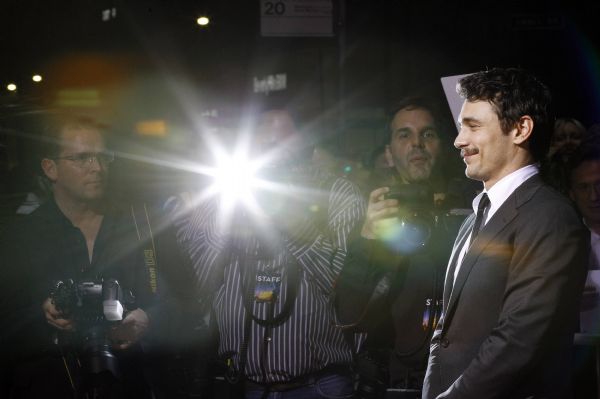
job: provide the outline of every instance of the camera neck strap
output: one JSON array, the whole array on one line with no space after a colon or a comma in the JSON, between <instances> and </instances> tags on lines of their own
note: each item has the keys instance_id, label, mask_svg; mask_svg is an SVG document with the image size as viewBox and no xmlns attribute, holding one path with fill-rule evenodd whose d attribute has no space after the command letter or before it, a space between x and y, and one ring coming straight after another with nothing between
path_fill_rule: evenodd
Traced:
<instances>
[{"instance_id":1,"label":"camera neck strap","mask_svg":"<svg viewBox=\"0 0 600 399\"><path fill-rule=\"evenodd\" d=\"M299 265L293 259L292 255L288 252L286 255L288 261L285 265L286 279L286 298L282 310L279 314L273 315L274 303L265 303L269 308L267 317L264 320L256 316L253 311L254 297L254 290L258 269L258 263L256 258L242 255L236 250L236 246L232 245L230 256L227 257L231 263L237 258L239 269L242 292L242 300L246 315L244 323L243 337L239 355L240 357L238 371L234 369L230 358L227 360L228 364L228 370L225 377L228 382L232 384L236 384L244 380L245 376L245 367L247 363L248 349L250 337L252 320L253 321L265 328L271 328L283 323L289 318L291 311L296 299L299 282Z\"/></svg>"},{"instance_id":2,"label":"camera neck strap","mask_svg":"<svg viewBox=\"0 0 600 399\"><path fill-rule=\"evenodd\" d=\"M292 309L296 300L300 283L300 266L290 252L286 250L286 260L282 271L282 279L285 283L286 298L280 314L274 315L274 303L265 303L268 308L267 316L264 320L256 316L253 310L255 285L258 273L258 260L254 257L243 255L243 241L234 238L230 241L231 246L229 256L225 256L231 264L237 257L242 288L242 299L246 315L240 353L239 369L236 373L231 363L226 378L230 383L237 383L245 379L245 368L247 360L252 321L266 328L271 328L283 323L290 317ZM323 179L318 186L319 191L326 190L327 194L318 200L322 205L320 214L315 215L319 230L324 234L328 235L327 218L329 193L337 177ZM283 278L285 272L285 281Z\"/></svg>"},{"instance_id":3,"label":"camera neck strap","mask_svg":"<svg viewBox=\"0 0 600 399\"><path fill-rule=\"evenodd\" d=\"M149 286L152 294L156 294L157 290L157 260L155 243L147 207L145 203L140 206L130 205L131 213L139 242L141 243L144 257L144 264L146 269Z\"/></svg>"},{"instance_id":4,"label":"camera neck strap","mask_svg":"<svg viewBox=\"0 0 600 399\"><path fill-rule=\"evenodd\" d=\"M239 269L242 286L243 303L246 311L246 315L258 324L264 327L274 327L286 321L289 317L297 296L299 281L299 266L290 253L286 251L286 261L282 270L281 277L282 283L285 282L285 289L286 297L280 313L276 315L269 311L264 319L255 316L253 309L255 289L259 272L257 258L250 256L238 256ZM266 303L273 309L273 304Z\"/></svg>"}]
</instances>

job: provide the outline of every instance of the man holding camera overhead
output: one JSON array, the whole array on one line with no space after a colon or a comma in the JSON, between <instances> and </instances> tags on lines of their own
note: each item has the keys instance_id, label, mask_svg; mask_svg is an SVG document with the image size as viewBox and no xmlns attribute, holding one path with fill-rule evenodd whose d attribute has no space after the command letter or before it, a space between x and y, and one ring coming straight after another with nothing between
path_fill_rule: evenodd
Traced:
<instances>
[{"instance_id":1,"label":"man holding camera overhead","mask_svg":"<svg viewBox=\"0 0 600 399\"><path fill-rule=\"evenodd\" d=\"M429 340L439 317L444 271L454 235L462 218L460 213L453 216L449 209L463 205L464 194L457 190L463 186L456 180L450 181L447 173L450 169L444 158L445 149L440 118L434 105L427 99L420 97L408 97L399 102L391 121L389 141L385 149L386 158L390 167L388 175L374 183L375 190L370 193L366 218L359 237L351 243L349 260L342 272L336 286L336 305L340 323L349 332L367 332L367 340L356 360L360 379L358 396L365 398L384 397L388 388L403 390L400 397L417 398L426 366ZM446 188L453 187L455 195Z\"/></svg>"},{"instance_id":2,"label":"man holding camera overhead","mask_svg":"<svg viewBox=\"0 0 600 399\"><path fill-rule=\"evenodd\" d=\"M187 208L181 201L178 236L180 242L192 259L198 290L210 298L220 336L219 353L226 378L235 392L229 394L252 398L300 398L348 397L352 395L353 385L350 367L352 351L342 334L334 325L333 307L329 300L335 280L346 258L346 240L364 213L364 202L357 187L348 180L331 176L312 167L306 157L302 158L306 143L287 110L270 108L259 115L251 138L242 141L251 143L250 158L263 166L256 170L258 179L264 183L243 191L241 186L254 179L246 173L253 166L240 164L240 159L231 159L229 163L238 165L230 176L235 187L224 189L221 196L202 195ZM245 193L239 198L228 197L227 192L237 191Z\"/></svg>"},{"instance_id":3,"label":"man holding camera overhead","mask_svg":"<svg viewBox=\"0 0 600 399\"><path fill-rule=\"evenodd\" d=\"M106 191L109 167L115 156L106 149L101 125L90 118L57 113L44 120L45 134L41 141L43 149L41 167L52 188L52 198L34 212L6 230L11 235L2 239L4 262L2 283L3 355L13 373L4 377L11 380L10 397L21 398L47 397L70 398L78 395L91 394L101 397L147 397L151 394L143 379L139 363L140 339L147 332L152 318L150 310L157 286L156 254L149 230L150 222L140 209L119 210L109 204ZM108 294L107 284L112 284L112 294Z\"/></svg>"}]
</instances>

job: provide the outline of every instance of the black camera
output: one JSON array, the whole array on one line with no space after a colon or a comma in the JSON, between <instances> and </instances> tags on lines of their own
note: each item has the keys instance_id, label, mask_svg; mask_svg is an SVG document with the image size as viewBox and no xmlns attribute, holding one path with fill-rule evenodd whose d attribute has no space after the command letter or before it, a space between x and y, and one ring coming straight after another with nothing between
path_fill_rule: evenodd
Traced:
<instances>
[{"instance_id":1,"label":"black camera","mask_svg":"<svg viewBox=\"0 0 600 399\"><path fill-rule=\"evenodd\" d=\"M383 239L394 250L407 254L417 252L426 247L431 237L433 229L435 228L437 221L433 192L429 186L425 184L415 183L410 184L399 184L391 187L389 192L386 195L386 199L396 199L399 204L400 212L398 222L389 225Z\"/></svg>"},{"instance_id":2,"label":"black camera","mask_svg":"<svg viewBox=\"0 0 600 399\"><path fill-rule=\"evenodd\" d=\"M76 322L76 334L71 334L67 337L62 337L66 346L73 346L75 351L80 355L84 372L94 374L108 371L118 378L120 374L117 359L111 350L111 344L107 335L107 331L113 323L121 321L123 317L123 313L127 306L133 304L134 298L130 292L122 289L117 280L111 278L99 282L95 281L74 282L72 279L55 282L51 293L51 297L56 308L69 318Z\"/></svg>"},{"instance_id":3,"label":"black camera","mask_svg":"<svg viewBox=\"0 0 600 399\"><path fill-rule=\"evenodd\" d=\"M413 210L426 209L430 209L434 206L433 197L433 192L430 186L422 183L414 183L410 184L398 184L391 187L386 197L398 200L401 205Z\"/></svg>"}]
</instances>

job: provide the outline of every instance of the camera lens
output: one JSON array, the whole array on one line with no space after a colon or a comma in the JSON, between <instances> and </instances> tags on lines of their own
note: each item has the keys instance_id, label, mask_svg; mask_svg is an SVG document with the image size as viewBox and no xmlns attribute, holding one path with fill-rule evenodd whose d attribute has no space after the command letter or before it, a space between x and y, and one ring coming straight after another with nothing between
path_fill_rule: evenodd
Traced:
<instances>
[{"instance_id":1,"label":"camera lens","mask_svg":"<svg viewBox=\"0 0 600 399\"><path fill-rule=\"evenodd\" d=\"M399 219L395 220L386 227L386 231L383 236L383 240L387 247L394 251L405 254L413 254L425 248L431 236L432 228L432 222L429 216L417 212L413 212L403 216Z\"/></svg>"},{"instance_id":2,"label":"camera lens","mask_svg":"<svg viewBox=\"0 0 600 399\"><path fill-rule=\"evenodd\" d=\"M105 326L101 325L95 325L88 329L83 339L83 345L84 361L88 371L95 374L105 371L110 371L114 376L118 377L120 374L119 372L118 361L114 354L111 352L110 343L105 333Z\"/></svg>"}]
</instances>

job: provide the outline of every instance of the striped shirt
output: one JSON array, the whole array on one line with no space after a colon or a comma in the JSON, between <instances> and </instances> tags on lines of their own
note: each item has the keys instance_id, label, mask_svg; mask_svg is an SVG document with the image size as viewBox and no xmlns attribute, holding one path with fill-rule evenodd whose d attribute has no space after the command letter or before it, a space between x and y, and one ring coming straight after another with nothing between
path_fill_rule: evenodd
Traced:
<instances>
[{"instance_id":1,"label":"striped shirt","mask_svg":"<svg viewBox=\"0 0 600 399\"><path fill-rule=\"evenodd\" d=\"M241 349L244 338L244 325L248 314L244 306L244 293L249 288L242 281L256 281L255 276L244 277L245 271L257 270L256 275L273 275L281 277L280 293L274 303L245 300L255 318L263 319L281 314L290 288L287 283L290 268L296 267L298 271L296 299L291 307L290 316L282 323L272 327L251 322L244 374L251 380L264 383L281 382L318 371L329 365L350 364L352 352L335 322L331 295L334 283L345 261L349 235L363 219L365 204L357 187L346 179L328 177L312 168L301 171L312 183L307 186L324 188L321 223L315 215L301 218L291 238L278 232L279 237L260 238L257 233L243 234L236 230L246 230L234 219L234 234L229 234L220 223L218 202L215 198L202 200L177 219L178 239L182 247L190 256L200 292L210 294L220 334L219 355L232 359L235 370L239 370Z\"/></svg>"}]
</instances>

